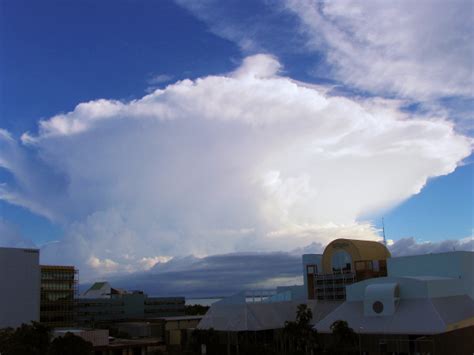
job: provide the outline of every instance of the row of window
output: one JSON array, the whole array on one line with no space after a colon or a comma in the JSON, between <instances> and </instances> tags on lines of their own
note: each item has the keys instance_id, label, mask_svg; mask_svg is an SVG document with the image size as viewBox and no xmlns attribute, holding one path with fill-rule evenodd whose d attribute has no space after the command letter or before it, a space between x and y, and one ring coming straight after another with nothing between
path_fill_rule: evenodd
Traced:
<instances>
[{"instance_id":1,"label":"row of window","mask_svg":"<svg viewBox=\"0 0 474 355\"><path fill-rule=\"evenodd\" d=\"M44 291L53 290L69 290L72 292L74 292L75 291L74 286L73 284L53 283L49 284L42 284L41 286L41 290L46 290Z\"/></svg>"},{"instance_id":2,"label":"row of window","mask_svg":"<svg viewBox=\"0 0 474 355\"><path fill-rule=\"evenodd\" d=\"M145 304L184 304L185 302L186 301L182 298L148 298L146 299L145 300Z\"/></svg>"},{"instance_id":3,"label":"row of window","mask_svg":"<svg viewBox=\"0 0 474 355\"><path fill-rule=\"evenodd\" d=\"M40 296L41 301L62 301L60 300L74 301L74 293L66 291L56 291L54 292L42 292Z\"/></svg>"},{"instance_id":4,"label":"row of window","mask_svg":"<svg viewBox=\"0 0 474 355\"><path fill-rule=\"evenodd\" d=\"M144 313L150 314L155 313L172 312L183 312L184 310L184 308L171 308L167 309L146 309L145 308Z\"/></svg>"},{"instance_id":5,"label":"row of window","mask_svg":"<svg viewBox=\"0 0 474 355\"><path fill-rule=\"evenodd\" d=\"M118 311L120 310L113 311L109 311L109 310L107 311L89 312L85 311L81 311L77 312L77 315L80 316L95 315L93 316L102 315L109 315L124 314L124 311Z\"/></svg>"},{"instance_id":6,"label":"row of window","mask_svg":"<svg viewBox=\"0 0 474 355\"><path fill-rule=\"evenodd\" d=\"M78 307L85 308L97 307L101 308L108 307L122 307L124 306L124 302L116 302L112 303L106 302L88 302L86 303L82 302L78 302Z\"/></svg>"},{"instance_id":7,"label":"row of window","mask_svg":"<svg viewBox=\"0 0 474 355\"><path fill-rule=\"evenodd\" d=\"M48 272L49 273L42 272L41 275L41 280L75 280L75 274L73 273L66 273L56 272L52 273Z\"/></svg>"}]
</instances>

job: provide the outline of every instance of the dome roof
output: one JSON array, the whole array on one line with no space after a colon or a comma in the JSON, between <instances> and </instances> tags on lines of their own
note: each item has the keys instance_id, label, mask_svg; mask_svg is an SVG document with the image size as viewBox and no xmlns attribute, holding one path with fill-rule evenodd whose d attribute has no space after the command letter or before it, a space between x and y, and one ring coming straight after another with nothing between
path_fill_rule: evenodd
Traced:
<instances>
[{"instance_id":1,"label":"dome roof","mask_svg":"<svg viewBox=\"0 0 474 355\"><path fill-rule=\"evenodd\" d=\"M333 254L342 250L348 253L352 259L352 263L364 260L384 260L390 257L391 255L386 246L378 242L373 241L346 239L336 239L327 245L324 251L322 261L324 273L332 273L332 268L331 263Z\"/></svg>"}]
</instances>

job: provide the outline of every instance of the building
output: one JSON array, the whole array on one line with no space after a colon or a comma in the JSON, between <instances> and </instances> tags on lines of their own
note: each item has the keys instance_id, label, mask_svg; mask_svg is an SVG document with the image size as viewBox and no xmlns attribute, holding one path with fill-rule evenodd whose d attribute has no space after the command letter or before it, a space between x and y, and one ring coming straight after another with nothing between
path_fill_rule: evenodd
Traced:
<instances>
[{"instance_id":1,"label":"building","mask_svg":"<svg viewBox=\"0 0 474 355\"><path fill-rule=\"evenodd\" d=\"M313 315L313 320L320 320L340 305L340 302L327 302L319 303L315 300L300 301L262 302L244 302L236 303L223 301L215 302L210 308L197 327L199 329L213 329L217 331L230 332L254 332L274 330L283 328L286 321L295 321L297 306L304 302L312 311Z\"/></svg>"},{"instance_id":2,"label":"building","mask_svg":"<svg viewBox=\"0 0 474 355\"><path fill-rule=\"evenodd\" d=\"M346 300L346 286L366 279L387 276L387 261L390 257L390 253L384 244L372 241L341 239L336 239L327 245L322 255L314 254L309 254L303 255L304 275L305 285L307 289L308 299L329 300Z\"/></svg>"},{"instance_id":3,"label":"building","mask_svg":"<svg viewBox=\"0 0 474 355\"><path fill-rule=\"evenodd\" d=\"M67 333L71 333L91 343L93 347L93 351L95 355L136 354L140 355L145 354L151 354L162 353L166 348L161 337L157 338L150 337L133 339L122 339L109 336L109 330L105 329L72 328L71 328L62 328L58 329L54 329L52 333L53 338L65 336Z\"/></svg>"},{"instance_id":4,"label":"building","mask_svg":"<svg viewBox=\"0 0 474 355\"><path fill-rule=\"evenodd\" d=\"M165 323L165 332L166 344L169 346L185 346L189 339L189 332L193 330L197 327L203 316L178 316L176 317L166 317L162 318Z\"/></svg>"},{"instance_id":5,"label":"building","mask_svg":"<svg viewBox=\"0 0 474 355\"><path fill-rule=\"evenodd\" d=\"M40 322L51 327L60 327L71 326L75 320L75 298L77 291L77 278L78 272L73 266L41 265L41 292L40 315Z\"/></svg>"},{"instance_id":6,"label":"building","mask_svg":"<svg viewBox=\"0 0 474 355\"><path fill-rule=\"evenodd\" d=\"M0 298L0 328L9 327L16 327L24 323L28 323L32 321L39 321L40 317L40 277L39 252L37 249L15 248L0 248L0 283L1 287Z\"/></svg>"},{"instance_id":7,"label":"building","mask_svg":"<svg viewBox=\"0 0 474 355\"><path fill-rule=\"evenodd\" d=\"M112 298L117 295L128 293L122 289L112 288L108 282L96 282L86 291L81 296L81 298L88 299L107 299Z\"/></svg>"},{"instance_id":8,"label":"building","mask_svg":"<svg viewBox=\"0 0 474 355\"><path fill-rule=\"evenodd\" d=\"M387 276L368 279L347 286L347 298L338 308L316 323L315 328L321 333L330 333L332 324L337 320L344 320L359 335L360 347L366 353L392 352L438 354L436 353L469 354L474 351L474 303L473 295L474 281L473 275L474 267L474 253L465 251L443 253L393 258L387 260Z\"/></svg>"},{"instance_id":9,"label":"building","mask_svg":"<svg viewBox=\"0 0 474 355\"><path fill-rule=\"evenodd\" d=\"M337 239L328 245L322 254L303 254L304 300L300 299L297 287L283 288L260 302L250 302L243 292L213 304L196 328L205 330L214 329L221 335L220 344L235 350L242 347L240 340L252 333L250 339L261 339L259 344L276 350L280 345L279 329L283 328L286 321L294 321L297 304L305 303L312 310L314 327L319 334L320 346L330 350L334 343L331 327L336 321L345 320L356 334L358 344L352 344L351 353L376 354L394 353L401 354L474 354L474 252L462 251L401 257L391 257L386 247L382 243L343 239Z\"/></svg>"},{"instance_id":10,"label":"building","mask_svg":"<svg viewBox=\"0 0 474 355\"><path fill-rule=\"evenodd\" d=\"M52 338L62 337L69 333L73 334L91 343L93 347L103 347L109 345L109 330L105 329L95 329L73 328L57 328L52 331Z\"/></svg>"},{"instance_id":11,"label":"building","mask_svg":"<svg viewBox=\"0 0 474 355\"><path fill-rule=\"evenodd\" d=\"M154 338L132 339L121 339L115 338L110 340L108 345L94 347L94 355L134 355L157 354L162 354L166 351L166 346L163 342L161 338Z\"/></svg>"},{"instance_id":12,"label":"building","mask_svg":"<svg viewBox=\"0 0 474 355\"><path fill-rule=\"evenodd\" d=\"M97 282L90 287L81 297L77 299L77 321L80 323L87 323L91 324L105 322L121 321L134 319L137 320L151 318L173 316L181 316L185 314L185 301L184 297L150 297L141 291L126 291L114 288L107 282Z\"/></svg>"}]
</instances>

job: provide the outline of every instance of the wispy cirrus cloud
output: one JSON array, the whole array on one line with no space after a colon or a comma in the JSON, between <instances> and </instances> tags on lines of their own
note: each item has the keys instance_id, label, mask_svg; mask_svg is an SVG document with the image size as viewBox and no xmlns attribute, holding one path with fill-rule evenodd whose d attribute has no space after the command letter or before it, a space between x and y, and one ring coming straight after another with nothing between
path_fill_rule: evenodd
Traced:
<instances>
[{"instance_id":1,"label":"wispy cirrus cloud","mask_svg":"<svg viewBox=\"0 0 474 355\"><path fill-rule=\"evenodd\" d=\"M151 74L147 80L146 81L148 85L148 86L145 91L148 93L151 93L156 90L160 87L160 85L171 82L174 78L173 75L167 74Z\"/></svg>"},{"instance_id":2,"label":"wispy cirrus cloud","mask_svg":"<svg viewBox=\"0 0 474 355\"><path fill-rule=\"evenodd\" d=\"M473 97L473 53L472 36L474 29L474 15L472 2L460 0L450 1L421 1L415 3L403 0L389 3L377 1L328 1L318 2L307 0L287 0L286 8L296 14L300 20L300 30L307 39L307 49L326 52L327 59L333 67L333 75L342 82L379 94L392 94L415 99L428 99L455 96Z\"/></svg>"},{"instance_id":3,"label":"wispy cirrus cloud","mask_svg":"<svg viewBox=\"0 0 474 355\"><path fill-rule=\"evenodd\" d=\"M168 74L155 74L157 75L152 75L149 79L148 77L147 83L151 85L159 84L167 82L170 82L173 78L173 76Z\"/></svg>"}]
</instances>

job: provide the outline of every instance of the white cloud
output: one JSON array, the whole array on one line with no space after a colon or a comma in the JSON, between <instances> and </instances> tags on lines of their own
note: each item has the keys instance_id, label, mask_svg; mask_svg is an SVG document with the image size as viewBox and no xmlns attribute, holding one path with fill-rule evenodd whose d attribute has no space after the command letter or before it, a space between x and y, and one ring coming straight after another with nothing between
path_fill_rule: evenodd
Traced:
<instances>
[{"instance_id":1,"label":"white cloud","mask_svg":"<svg viewBox=\"0 0 474 355\"><path fill-rule=\"evenodd\" d=\"M474 239L472 236L458 240L425 241L417 241L412 237L403 238L396 241L388 247L394 257L409 255L419 255L433 253L437 253L457 251L474 251Z\"/></svg>"},{"instance_id":2,"label":"white cloud","mask_svg":"<svg viewBox=\"0 0 474 355\"><path fill-rule=\"evenodd\" d=\"M156 256L154 257L143 257L140 261L143 267L143 269L147 270L155 266L156 264L161 263L166 263L172 259L172 257L170 256Z\"/></svg>"},{"instance_id":3,"label":"white cloud","mask_svg":"<svg viewBox=\"0 0 474 355\"><path fill-rule=\"evenodd\" d=\"M94 256L91 256L86 263L94 269L96 269L99 273L104 274L110 273L112 272L116 272L119 268L120 267L118 263L112 260L107 258L102 260Z\"/></svg>"},{"instance_id":4,"label":"white cloud","mask_svg":"<svg viewBox=\"0 0 474 355\"><path fill-rule=\"evenodd\" d=\"M287 8L298 16L301 22L301 30L307 38L307 49L324 52L336 78L344 83L379 94L393 94L419 100L450 96L473 96L473 48L474 15L472 2L460 0L446 1L417 1L403 0L387 2L383 1L327 1L319 2L308 0L285 0Z\"/></svg>"},{"instance_id":5,"label":"white cloud","mask_svg":"<svg viewBox=\"0 0 474 355\"><path fill-rule=\"evenodd\" d=\"M357 221L359 217L377 209L390 207L419 192L429 178L451 173L471 151L471 140L455 132L447 119L411 116L399 110L395 101L351 99L328 95L326 91L282 76L280 63L273 56L260 55L247 58L233 73L179 81L140 99L126 102L103 99L79 104L73 111L40 121L38 135L25 134L21 143L4 134L0 136L0 164L14 176L14 182L0 186L0 198L25 207L65 224L66 235L60 242L47 245L42 252L44 260L78 264L82 276L94 275L104 266L104 272L130 272L146 268L159 256L195 254L200 256L243 250L288 250L316 241L325 242L336 236L358 236L373 239L378 236L371 226Z\"/></svg>"}]
</instances>

